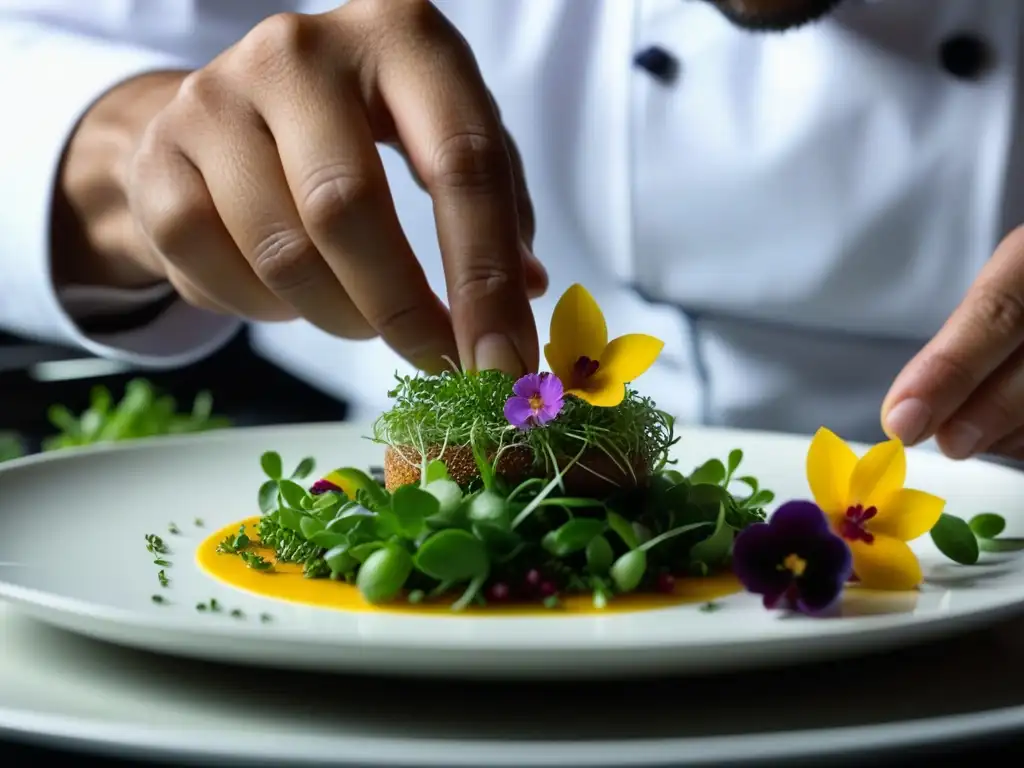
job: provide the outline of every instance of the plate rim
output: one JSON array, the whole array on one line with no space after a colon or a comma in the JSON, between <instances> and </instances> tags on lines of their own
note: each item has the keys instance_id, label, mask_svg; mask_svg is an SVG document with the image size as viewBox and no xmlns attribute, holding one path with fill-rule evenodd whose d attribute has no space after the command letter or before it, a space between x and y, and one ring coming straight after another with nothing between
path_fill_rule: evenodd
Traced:
<instances>
[{"instance_id":1,"label":"plate rim","mask_svg":"<svg viewBox=\"0 0 1024 768\"><path fill-rule=\"evenodd\" d=\"M112 723L82 717L16 710L0 705L0 734L48 748L69 749L84 747L87 751L121 757L152 756L155 749L158 758L216 759L270 765L286 760L299 765L386 768L409 765L418 768L475 768L483 751L494 768L569 766L573 768L661 768L718 764L722 761L758 766L780 759L807 759L826 755L847 757L872 755L922 747L974 741L1024 730L1024 704L981 711L876 724L782 731L768 733L678 738L653 738L590 743L575 741L512 742L499 740L453 740L355 736L335 737L302 737L307 749L298 755L283 748L290 746L280 735L249 734L232 748L208 730L193 728L166 728ZM616 758L609 746L629 748L628 763ZM409 754L416 754L417 762L409 762Z\"/></svg>"}]
</instances>

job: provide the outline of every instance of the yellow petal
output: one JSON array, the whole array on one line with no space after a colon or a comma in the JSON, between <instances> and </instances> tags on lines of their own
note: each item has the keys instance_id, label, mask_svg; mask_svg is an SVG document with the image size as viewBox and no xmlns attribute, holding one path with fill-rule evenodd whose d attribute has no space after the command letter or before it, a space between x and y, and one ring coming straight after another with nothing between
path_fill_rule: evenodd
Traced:
<instances>
[{"instance_id":1,"label":"yellow petal","mask_svg":"<svg viewBox=\"0 0 1024 768\"><path fill-rule=\"evenodd\" d=\"M931 530L939 520L945 505L945 500L931 494L918 490L901 488L880 503L877 509L877 515L867 522L867 530L874 534L879 534L897 539L905 542L914 540Z\"/></svg>"},{"instance_id":2,"label":"yellow petal","mask_svg":"<svg viewBox=\"0 0 1024 768\"><path fill-rule=\"evenodd\" d=\"M879 507L881 502L903 487L906 476L906 460L903 444L898 440L890 440L874 446L860 458L851 476L849 490L849 503L854 504L862 504L866 507L874 506Z\"/></svg>"},{"instance_id":3,"label":"yellow petal","mask_svg":"<svg viewBox=\"0 0 1024 768\"><path fill-rule=\"evenodd\" d=\"M566 390L565 395L573 395L597 407L613 407L618 405L625 399L625 384L600 376L595 376L588 380L586 388L575 388Z\"/></svg>"},{"instance_id":4,"label":"yellow petal","mask_svg":"<svg viewBox=\"0 0 1024 768\"><path fill-rule=\"evenodd\" d=\"M914 589L922 582L923 575L917 558L906 543L892 537L876 534L871 544L861 541L847 541L851 551L854 571L863 587L870 589L902 591Z\"/></svg>"},{"instance_id":5,"label":"yellow petal","mask_svg":"<svg viewBox=\"0 0 1024 768\"><path fill-rule=\"evenodd\" d=\"M651 367L664 347L664 342L652 336L644 334L627 334L612 340L606 347L601 355L599 372L622 383L633 382Z\"/></svg>"},{"instance_id":6,"label":"yellow petal","mask_svg":"<svg viewBox=\"0 0 1024 768\"><path fill-rule=\"evenodd\" d=\"M844 514L849 504L849 493L850 479L857 462L857 456L850 447L836 435L822 426L817 432L811 442L806 459L806 469L809 486L816 503L825 512L831 516Z\"/></svg>"},{"instance_id":7,"label":"yellow petal","mask_svg":"<svg viewBox=\"0 0 1024 768\"><path fill-rule=\"evenodd\" d=\"M606 322L598 304L582 285L574 284L560 298L553 312L550 325L550 341L545 347L545 356L553 372L565 382L572 365L582 356L598 361L608 342Z\"/></svg>"},{"instance_id":8,"label":"yellow petal","mask_svg":"<svg viewBox=\"0 0 1024 768\"><path fill-rule=\"evenodd\" d=\"M334 470L323 476L322 479L333 484L338 487L351 499L355 499L359 485L350 475L343 470Z\"/></svg>"}]
</instances>

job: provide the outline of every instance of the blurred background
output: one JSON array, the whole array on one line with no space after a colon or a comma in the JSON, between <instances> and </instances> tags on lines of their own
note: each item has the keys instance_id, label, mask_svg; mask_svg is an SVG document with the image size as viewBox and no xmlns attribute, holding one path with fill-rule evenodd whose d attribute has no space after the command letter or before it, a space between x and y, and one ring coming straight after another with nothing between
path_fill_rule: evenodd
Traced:
<instances>
[{"instance_id":1,"label":"blurred background","mask_svg":"<svg viewBox=\"0 0 1024 768\"><path fill-rule=\"evenodd\" d=\"M207 418L206 409L212 406L212 416L225 417L235 426L340 420L346 417L346 406L278 370L252 353L245 330L220 352L192 366L172 371L137 370L114 362L96 359L81 351L26 342L0 333L0 460L39 450L47 439L66 444L85 443L172 431L188 431L223 426L223 421ZM124 398L129 382L141 379L152 386L135 386L134 397ZM111 402L105 406L103 388L109 393ZM192 417L194 405L201 411ZM172 406L177 418L167 411Z\"/></svg>"}]
</instances>

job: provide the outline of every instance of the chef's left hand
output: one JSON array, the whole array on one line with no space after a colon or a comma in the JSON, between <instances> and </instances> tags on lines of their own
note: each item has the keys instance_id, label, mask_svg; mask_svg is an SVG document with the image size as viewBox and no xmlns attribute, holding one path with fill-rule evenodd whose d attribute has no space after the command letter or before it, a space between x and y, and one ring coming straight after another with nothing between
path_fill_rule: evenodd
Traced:
<instances>
[{"instance_id":1,"label":"chef's left hand","mask_svg":"<svg viewBox=\"0 0 1024 768\"><path fill-rule=\"evenodd\" d=\"M961 303L934 338L921 351L897 376L882 406L882 423L886 433L910 445L935 436L940 449L950 458L961 459L984 452L1024 460L1024 226L1004 239Z\"/></svg>"}]
</instances>

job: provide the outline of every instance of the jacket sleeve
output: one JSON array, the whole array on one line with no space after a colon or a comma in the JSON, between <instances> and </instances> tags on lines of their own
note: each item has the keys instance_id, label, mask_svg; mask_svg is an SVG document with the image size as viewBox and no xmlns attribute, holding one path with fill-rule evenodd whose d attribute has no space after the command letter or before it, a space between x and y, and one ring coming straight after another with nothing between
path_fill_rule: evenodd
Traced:
<instances>
[{"instance_id":1,"label":"jacket sleeve","mask_svg":"<svg viewBox=\"0 0 1024 768\"><path fill-rule=\"evenodd\" d=\"M106 306L105 314L152 300L151 293L114 292L85 287L72 287L65 296L58 296L51 277L49 232L53 190L62 152L82 114L110 88L140 73L188 65L172 55L83 33L52 19L44 21L0 8L0 104L5 105L0 127L0 330L41 341L79 347L98 355L145 367L173 367L197 360L224 344L239 328L238 321L199 310L177 301L145 325L123 333L85 333L76 322L76 314L82 307Z\"/></svg>"}]
</instances>

